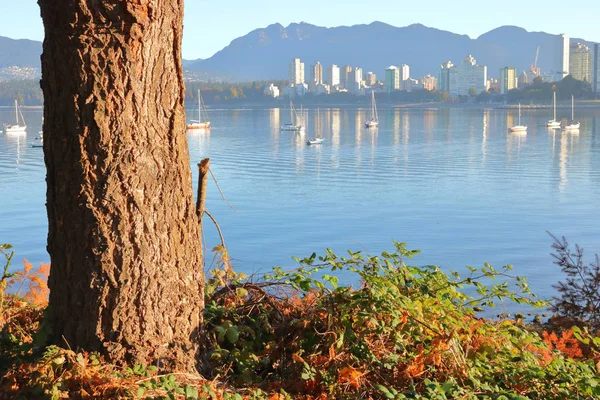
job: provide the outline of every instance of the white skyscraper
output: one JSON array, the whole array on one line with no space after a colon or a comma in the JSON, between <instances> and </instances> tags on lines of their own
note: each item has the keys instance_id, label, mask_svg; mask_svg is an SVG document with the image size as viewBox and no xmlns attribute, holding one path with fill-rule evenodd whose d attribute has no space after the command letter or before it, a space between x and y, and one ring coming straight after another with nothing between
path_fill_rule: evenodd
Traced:
<instances>
[{"instance_id":1,"label":"white skyscraper","mask_svg":"<svg viewBox=\"0 0 600 400\"><path fill-rule=\"evenodd\" d=\"M320 62L317 62L317 63L311 66L311 81L310 83L314 86L316 86L323 83L323 70L322 66Z\"/></svg>"},{"instance_id":2,"label":"white skyscraper","mask_svg":"<svg viewBox=\"0 0 600 400\"><path fill-rule=\"evenodd\" d=\"M410 68L407 64L403 64L399 67L400 79L400 89L402 90L411 91L412 87L411 83L408 81L410 77Z\"/></svg>"},{"instance_id":3,"label":"white skyscraper","mask_svg":"<svg viewBox=\"0 0 600 400\"><path fill-rule=\"evenodd\" d=\"M337 65L333 64L332 66L327 69L326 78L326 83L328 83L332 89L340 85L340 69Z\"/></svg>"},{"instance_id":4,"label":"white skyscraper","mask_svg":"<svg viewBox=\"0 0 600 400\"><path fill-rule=\"evenodd\" d=\"M362 68L357 67L353 69L352 76L352 80L351 85L349 89L352 93L356 94L360 94L362 88L363 74Z\"/></svg>"},{"instance_id":5,"label":"white skyscraper","mask_svg":"<svg viewBox=\"0 0 600 400\"><path fill-rule=\"evenodd\" d=\"M304 83L305 78L304 71L304 65L299 58L295 58L288 66L288 73L289 81L291 85L296 85Z\"/></svg>"},{"instance_id":6,"label":"white skyscraper","mask_svg":"<svg viewBox=\"0 0 600 400\"><path fill-rule=\"evenodd\" d=\"M570 40L568 36L563 34L558 36L558 47L557 58L555 61L556 68L557 80L561 80L566 76L570 74Z\"/></svg>"},{"instance_id":7,"label":"white skyscraper","mask_svg":"<svg viewBox=\"0 0 600 400\"><path fill-rule=\"evenodd\" d=\"M463 61L462 65L449 68L449 93L451 97L457 97L460 95L469 95L472 88L478 93L486 91L487 81L487 67L477 65L475 58L469 54Z\"/></svg>"}]
</instances>

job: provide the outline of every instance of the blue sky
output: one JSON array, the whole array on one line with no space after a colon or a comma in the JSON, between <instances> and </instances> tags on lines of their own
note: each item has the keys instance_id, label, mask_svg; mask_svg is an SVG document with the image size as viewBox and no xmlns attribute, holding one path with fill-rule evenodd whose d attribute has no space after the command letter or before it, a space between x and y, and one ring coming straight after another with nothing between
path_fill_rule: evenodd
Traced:
<instances>
[{"instance_id":1,"label":"blue sky","mask_svg":"<svg viewBox=\"0 0 600 400\"><path fill-rule=\"evenodd\" d=\"M511 0L490 1L474 0L432 0L410 3L399 0L306 0L295 2L287 0L223 0L219 1L195 0L185 0L185 9L183 55L185 59L207 58L230 43L234 39L256 29L278 22L286 26L292 22L305 22L328 27L343 25L367 24L377 20L396 26L404 26L417 23L461 34L466 34L473 38L502 25L516 25L531 31L542 31L554 34L564 33L570 36L600 42L600 0L547 0L543 1ZM36 0L0 0L0 36L43 40L43 29Z\"/></svg>"}]
</instances>

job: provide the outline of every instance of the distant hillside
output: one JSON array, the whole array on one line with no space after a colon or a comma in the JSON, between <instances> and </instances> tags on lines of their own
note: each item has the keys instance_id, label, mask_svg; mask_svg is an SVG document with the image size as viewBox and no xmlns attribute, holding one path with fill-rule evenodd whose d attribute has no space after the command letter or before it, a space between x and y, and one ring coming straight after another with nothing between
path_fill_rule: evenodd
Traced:
<instances>
[{"instance_id":1,"label":"distant hillside","mask_svg":"<svg viewBox=\"0 0 600 400\"><path fill-rule=\"evenodd\" d=\"M25 67L40 68L40 57L42 50L42 42L23 39L17 40L0 36L0 68L12 66Z\"/></svg>"},{"instance_id":2,"label":"distant hillside","mask_svg":"<svg viewBox=\"0 0 600 400\"><path fill-rule=\"evenodd\" d=\"M467 54L472 54L480 65L487 65L489 76L498 77L499 69L505 66L513 66L522 71L533 63L538 44L540 48L538 65L545 73L553 69L553 62L558 56L555 45L559 36L537 32L528 32L521 28L509 26L497 28L475 39L417 24L399 28L379 22L347 27L324 28L305 23L291 24L287 27L277 24L255 30L244 36L234 40L231 44L210 58L186 63L187 68L214 78L242 80L286 78L288 62L299 56L305 63L307 80L310 66L319 60L325 67L331 64L359 66L365 71L373 71L382 79L386 67L390 65L409 64L412 77L419 77L429 73L436 75L442 62L449 60L458 65ZM570 39L576 41L592 44L579 39Z\"/></svg>"},{"instance_id":3,"label":"distant hillside","mask_svg":"<svg viewBox=\"0 0 600 400\"><path fill-rule=\"evenodd\" d=\"M390 65L409 64L412 77L419 77L429 73L437 75L441 63L449 60L458 65L467 54L472 54L481 65L487 65L489 76L498 77L499 69L505 66L514 66L520 71L526 69L533 63L538 44L541 48L538 63L544 73L552 70L554 61L558 56L555 44L559 36L540 32L529 32L519 27L509 26L500 27L473 39L469 37L416 24L401 28L378 22L360 26L326 28L304 23L294 23L285 28L280 24L274 24L262 29L257 29L242 37L235 39L226 47L208 59L182 60L187 80L219 79L240 81L253 80L286 79L289 61L299 56L305 63L307 81L310 75L310 65L319 60L325 67L331 64L358 66L365 70L375 72L382 80L385 68ZM41 42L0 37L0 69L11 66L40 68ZM589 46L594 43L572 38L571 41L581 41Z\"/></svg>"}]
</instances>

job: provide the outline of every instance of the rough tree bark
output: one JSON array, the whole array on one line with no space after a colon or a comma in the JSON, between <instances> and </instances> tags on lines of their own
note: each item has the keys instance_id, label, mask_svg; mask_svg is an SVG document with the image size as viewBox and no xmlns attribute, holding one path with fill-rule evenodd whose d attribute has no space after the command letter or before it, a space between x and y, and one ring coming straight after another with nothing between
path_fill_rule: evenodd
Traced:
<instances>
[{"instance_id":1,"label":"rough tree bark","mask_svg":"<svg viewBox=\"0 0 600 400\"><path fill-rule=\"evenodd\" d=\"M38 0L45 29L42 60L42 86L44 97L44 152L47 169L47 207L49 223L48 248L52 265L49 279L51 339L65 346L101 351L114 362L161 363L174 368L192 370L195 366L199 327L202 321L204 277L200 233L194 205L190 164L185 132L184 87L181 59L183 0Z\"/></svg>"}]
</instances>

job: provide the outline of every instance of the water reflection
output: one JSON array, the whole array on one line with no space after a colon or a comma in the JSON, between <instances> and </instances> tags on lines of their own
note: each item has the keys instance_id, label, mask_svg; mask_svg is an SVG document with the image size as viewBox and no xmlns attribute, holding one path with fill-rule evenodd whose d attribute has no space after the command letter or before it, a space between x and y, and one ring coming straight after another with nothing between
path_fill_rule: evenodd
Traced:
<instances>
[{"instance_id":1,"label":"water reflection","mask_svg":"<svg viewBox=\"0 0 600 400\"><path fill-rule=\"evenodd\" d=\"M484 168L486 163L487 149L487 145L489 125L490 115L490 109L485 109L483 113L483 124L482 122L483 127L481 147L481 164Z\"/></svg>"}]
</instances>

